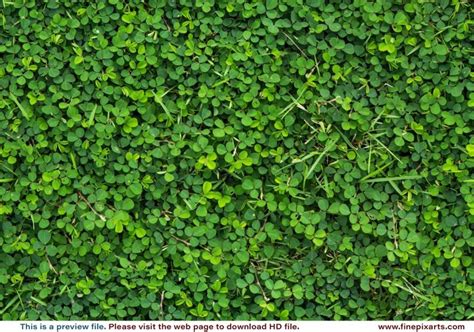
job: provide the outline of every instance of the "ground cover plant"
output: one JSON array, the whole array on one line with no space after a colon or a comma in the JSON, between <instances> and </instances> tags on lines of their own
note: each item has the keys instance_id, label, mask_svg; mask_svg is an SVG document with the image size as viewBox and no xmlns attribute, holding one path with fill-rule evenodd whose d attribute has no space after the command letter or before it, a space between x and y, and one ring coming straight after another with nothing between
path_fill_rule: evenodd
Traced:
<instances>
[{"instance_id":1,"label":"ground cover plant","mask_svg":"<svg viewBox=\"0 0 474 332\"><path fill-rule=\"evenodd\" d=\"M287 0L245 1L241 0L57 1L3 0L0 11L0 318L4 319L291 319L295 320L344 319L474 319L473 221L474 213L473 177L474 157L473 8L468 0L409 1L393 0Z\"/></svg>"}]
</instances>

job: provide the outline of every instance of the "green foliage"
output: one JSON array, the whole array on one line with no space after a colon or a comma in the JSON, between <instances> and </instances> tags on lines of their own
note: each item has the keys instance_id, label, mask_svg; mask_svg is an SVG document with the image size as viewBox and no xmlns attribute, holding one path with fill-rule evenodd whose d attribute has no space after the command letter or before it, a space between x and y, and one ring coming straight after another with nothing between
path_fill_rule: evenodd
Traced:
<instances>
[{"instance_id":1,"label":"green foliage","mask_svg":"<svg viewBox=\"0 0 474 332\"><path fill-rule=\"evenodd\" d=\"M192 1L136 0L62 1L4 0L0 8L0 311L1 319L457 319L474 319L474 179L474 138L473 25L470 1L340 0Z\"/></svg>"}]
</instances>

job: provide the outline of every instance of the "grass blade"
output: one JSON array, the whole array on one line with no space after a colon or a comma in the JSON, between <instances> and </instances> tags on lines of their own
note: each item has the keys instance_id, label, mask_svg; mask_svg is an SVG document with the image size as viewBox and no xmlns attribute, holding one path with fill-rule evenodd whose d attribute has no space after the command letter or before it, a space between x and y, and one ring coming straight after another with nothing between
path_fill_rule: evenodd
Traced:
<instances>
[{"instance_id":1,"label":"grass blade","mask_svg":"<svg viewBox=\"0 0 474 332\"><path fill-rule=\"evenodd\" d=\"M363 182L370 183L383 182L398 181L420 179L424 177L420 175L404 175L406 176L389 177L377 178L366 180Z\"/></svg>"},{"instance_id":2,"label":"grass blade","mask_svg":"<svg viewBox=\"0 0 474 332\"><path fill-rule=\"evenodd\" d=\"M14 304L19 301L17 297L14 298L8 302L8 304L0 311L0 315L3 315L8 309L9 308Z\"/></svg>"},{"instance_id":3,"label":"grass blade","mask_svg":"<svg viewBox=\"0 0 474 332\"><path fill-rule=\"evenodd\" d=\"M30 120L30 114L32 112L28 112L18 100L11 92L9 96L9 97L17 106L20 110L23 115L26 119L26 120Z\"/></svg>"},{"instance_id":4,"label":"grass blade","mask_svg":"<svg viewBox=\"0 0 474 332\"><path fill-rule=\"evenodd\" d=\"M373 135L372 135L369 133L370 136L380 145L385 149L397 160L401 163L403 164L403 163L392 151L379 140Z\"/></svg>"},{"instance_id":5,"label":"grass blade","mask_svg":"<svg viewBox=\"0 0 474 332\"><path fill-rule=\"evenodd\" d=\"M334 139L336 140L331 141L321 153L317 158L311 167L305 175L304 178L304 182L306 181L313 172L322 159L332 147L336 144L339 139Z\"/></svg>"},{"instance_id":6,"label":"grass blade","mask_svg":"<svg viewBox=\"0 0 474 332\"><path fill-rule=\"evenodd\" d=\"M393 180L390 180L388 181L389 183L400 196L403 196L403 193L398 186Z\"/></svg>"},{"instance_id":7,"label":"grass blade","mask_svg":"<svg viewBox=\"0 0 474 332\"><path fill-rule=\"evenodd\" d=\"M43 301L33 296L31 296L31 300L32 300L37 303L43 306L47 306L47 304Z\"/></svg>"},{"instance_id":8,"label":"grass blade","mask_svg":"<svg viewBox=\"0 0 474 332\"><path fill-rule=\"evenodd\" d=\"M393 163L393 161L390 161L390 162L386 164L374 171L370 173L361 179L360 182L363 182L372 177L381 173L382 171Z\"/></svg>"},{"instance_id":9,"label":"grass blade","mask_svg":"<svg viewBox=\"0 0 474 332\"><path fill-rule=\"evenodd\" d=\"M92 126L94 121L97 108L97 105L95 105L95 106L91 113L88 121L88 125L89 127Z\"/></svg>"}]
</instances>

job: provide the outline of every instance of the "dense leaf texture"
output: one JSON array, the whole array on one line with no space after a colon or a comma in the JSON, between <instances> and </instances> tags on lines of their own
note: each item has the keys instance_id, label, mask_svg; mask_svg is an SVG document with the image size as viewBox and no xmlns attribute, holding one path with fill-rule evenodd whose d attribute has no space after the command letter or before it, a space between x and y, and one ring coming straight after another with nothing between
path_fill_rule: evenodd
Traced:
<instances>
[{"instance_id":1,"label":"dense leaf texture","mask_svg":"<svg viewBox=\"0 0 474 332\"><path fill-rule=\"evenodd\" d=\"M474 116L473 49L473 11L469 1L341 0L284 0L56 1L4 0L0 8L0 312L2 319L440 319L474 319L473 219Z\"/></svg>"}]
</instances>

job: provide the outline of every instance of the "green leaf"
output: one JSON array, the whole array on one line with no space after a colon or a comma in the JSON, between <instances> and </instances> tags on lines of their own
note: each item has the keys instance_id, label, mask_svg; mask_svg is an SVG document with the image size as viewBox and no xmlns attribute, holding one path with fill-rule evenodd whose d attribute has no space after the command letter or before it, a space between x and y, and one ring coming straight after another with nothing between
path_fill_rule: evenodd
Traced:
<instances>
[{"instance_id":1,"label":"green leaf","mask_svg":"<svg viewBox=\"0 0 474 332\"><path fill-rule=\"evenodd\" d=\"M134 203L130 198L125 198L123 202L122 203L122 207L124 210L129 211L133 209L135 204Z\"/></svg>"},{"instance_id":2,"label":"green leaf","mask_svg":"<svg viewBox=\"0 0 474 332\"><path fill-rule=\"evenodd\" d=\"M201 206L198 207L196 211L196 215L200 217L204 217L207 216L207 209L206 207L201 205Z\"/></svg>"},{"instance_id":3,"label":"green leaf","mask_svg":"<svg viewBox=\"0 0 474 332\"><path fill-rule=\"evenodd\" d=\"M207 194L211 191L212 187L212 183L208 181L205 181L203 184L203 194Z\"/></svg>"},{"instance_id":4,"label":"green leaf","mask_svg":"<svg viewBox=\"0 0 474 332\"><path fill-rule=\"evenodd\" d=\"M249 260L249 255L248 253L244 251L241 251L236 254L237 259L242 263L247 263Z\"/></svg>"},{"instance_id":5,"label":"green leaf","mask_svg":"<svg viewBox=\"0 0 474 332\"><path fill-rule=\"evenodd\" d=\"M40 230L38 233L38 238L42 244L43 243L45 245L49 242L51 238L51 234L49 230Z\"/></svg>"},{"instance_id":6,"label":"green leaf","mask_svg":"<svg viewBox=\"0 0 474 332\"><path fill-rule=\"evenodd\" d=\"M278 5L278 0L266 0L266 8L267 10L271 10L277 7Z\"/></svg>"},{"instance_id":7,"label":"green leaf","mask_svg":"<svg viewBox=\"0 0 474 332\"><path fill-rule=\"evenodd\" d=\"M433 51L438 55L447 55L449 51L447 46L440 44L437 45L433 47Z\"/></svg>"},{"instance_id":8,"label":"green leaf","mask_svg":"<svg viewBox=\"0 0 474 332\"><path fill-rule=\"evenodd\" d=\"M213 129L213 133L214 137L219 138L225 137L225 132L224 130L220 128L215 128L217 129Z\"/></svg>"},{"instance_id":9,"label":"green leaf","mask_svg":"<svg viewBox=\"0 0 474 332\"><path fill-rule=\"evenodd\" d=\"M132 183L129 188L132 193L136 196L140 195L142 192L142 185L139 183Z\"/></svg>"},{"instance_id":10,"label":"green leaf","mask_svg":"<svg viewBox=\"0 0 474 332\"><path fill-rule=\"evenodd\" d=\"M362 276L361 279L360 285L362 290L367 292L370 291L370 281L368 277L366 276Z\"/></svg>"},{"instance_id":11,"label":"green leaf","mask_svg":"<svg viewBox=\"0 0 474 332\"><path fill-rule=\"evenodd\" d=\"M328 210L329 206L329 204L327 200L325 199L319 199L318 201L318 205L320 209L324 211Z\"/></svg>"},{"instance_id":12,"label":"green leaf","mask_svg":"<svg viewBox=\"0 0 474 332\"><path fill-rule=\"evenodd\" d=\"M450 266L453 268L458 268L460 265L460 260L457 258L453 258L450 262Z\"/></svg>"},{"instance_id":13,"label":"green leaf","mask_svg":"<svg viewBox=\"0 0 474 332\"><path fill-rule=\"evenodd\" d=\"M466 146L466 150L468 154L470 157L474 157L474 144L469 144Z\"/></svg>"},{"instance_id":14,"label":"green leaf","mask_svg":"<svg viewBox=\"0 0 474 332\"><path fill-rule=\"evenodd\" d=\"M383 224L378 224L376 230L377 234L380 236L382 236L386 234L387 230L386 226Z\"/></svg>"},{"instance_id":15,"label":"green leaf","mask_svg":"<svg viewBox=\"0 0 474 332\"><path fill-rule=\"evenodd\" d=\"M242 184L242 188L246 190L249 190L253 189L253 181L249 179L245 179Z\"/></svg>"},{"instance_id":16,"label":"green leaf","mask_svg":"<svg viewBox=\"0 0 474 332\"><path fill-rule=\"evenodd\" d=\"M346 204L341 204L339 207L339 212L341 215L345 215L346 216L350 214L351 212L349 208Z\"/></svg>"},{"instance_id":17,"label":"green leaf","mask_svg":"<svg viewBox=\"0 0 474 332\"><path fill-rule=\"evenodd\" d=\"M277 290L286 288L286 284L285 282L281 280L277 280L274 285L273 289Z\"/></svg>"},{"instance_id":18,"label":"green leaf","mask_svg":"<svg viewBox=\"0 0 474 332\"><path fill-rule=\"evenodd\" d=\"M138 238L142 238L147 234L146 230L142 228L137 228L139 229L136 229L135 233Z\"/></svg>"}]
</instances>

